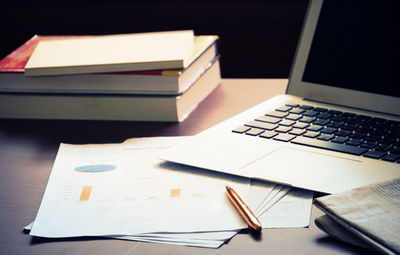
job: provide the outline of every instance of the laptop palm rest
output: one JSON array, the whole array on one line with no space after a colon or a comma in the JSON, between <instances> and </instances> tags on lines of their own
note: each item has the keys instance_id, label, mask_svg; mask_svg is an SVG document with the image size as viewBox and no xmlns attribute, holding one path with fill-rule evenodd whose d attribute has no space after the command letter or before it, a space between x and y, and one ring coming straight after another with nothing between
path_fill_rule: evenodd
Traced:
<instances>
[{"instance_id":1,"label":"laptop palm rest","mask_svg":"<svg viewBox=\"0 0 400 255\"><path fill-rule=\"evenodd\" d=\"M346 190L348 186L353 188L355 179L361 175L357 169L361 170L362 162L354 159L343 158L322 153L314 152L292 148L288 148L282 147L271 152L243 167L238 172L244 173L248 176L253 176L258 179L270 180L312 190L334 193L338 190ZM353 168L356 171L348 171Z\"/></svg>"}]
</instances>

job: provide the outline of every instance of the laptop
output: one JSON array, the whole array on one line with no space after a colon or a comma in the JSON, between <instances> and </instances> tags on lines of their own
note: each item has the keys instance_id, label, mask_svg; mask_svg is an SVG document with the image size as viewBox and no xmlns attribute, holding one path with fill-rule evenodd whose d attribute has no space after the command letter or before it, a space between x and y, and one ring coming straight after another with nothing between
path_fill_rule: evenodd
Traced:
<instances>
[{"instance_id":1,"label":"laptop","mask_svg":"<svg viewBox=\"0 0 400 255\"><path fill-rule=\"evenodd\" d=\"M400 177L400 92L398 80L394 79L398 54L398 44L395 48L395 35L393 1L312 0L309 5L291 72L286 93L268 100L188 139L164 153L161 157L166 160L195 167L284 184L325 193L335 193L372 183Z\"/></svg>"}]
</instances>

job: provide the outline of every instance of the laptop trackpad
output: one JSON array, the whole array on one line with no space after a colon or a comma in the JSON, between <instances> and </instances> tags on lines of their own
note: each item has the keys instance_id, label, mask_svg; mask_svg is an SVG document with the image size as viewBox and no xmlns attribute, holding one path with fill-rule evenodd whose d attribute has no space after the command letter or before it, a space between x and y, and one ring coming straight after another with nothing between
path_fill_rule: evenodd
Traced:
<instances>
[{"instance_id":1,"label":"laptop trackpad","mask_svg":"<svg viewBox=\"0 0 400 255\"><path fill-rule=\"evenodd\" d=\"M267 154L255 161L243 167L240 171L246 171L246 176L253 176L258 179L260 177L263 179L287 184L303 188L320 191L324 190L331 193L347 189L354 186L354 180L357 180L357 176L360 178L361 160L356 160L343 157L327 154L330 152L324 153L320 153L290 148L280 148Z\"/></svg>"}]
</instances>

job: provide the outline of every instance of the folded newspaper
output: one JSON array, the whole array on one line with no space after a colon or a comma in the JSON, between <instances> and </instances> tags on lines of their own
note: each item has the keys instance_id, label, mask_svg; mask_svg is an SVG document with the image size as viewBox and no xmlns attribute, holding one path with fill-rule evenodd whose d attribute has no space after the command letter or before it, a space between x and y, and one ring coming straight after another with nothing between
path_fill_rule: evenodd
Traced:
<instances>
[{"instance_id":1,"label":"folded newspaper","mask_svg":"<svg viewBox=\"0 0 400 255\"><path fill-rule=\"evenodd\" d=\"M377 251L386 254L400 254L400 177L392 180L375 184L365 186L341 193L318 198L313 203L327 214L320 217L315 220L318 227L333 237L352 244Z\"/></svg>"}]
</instances>

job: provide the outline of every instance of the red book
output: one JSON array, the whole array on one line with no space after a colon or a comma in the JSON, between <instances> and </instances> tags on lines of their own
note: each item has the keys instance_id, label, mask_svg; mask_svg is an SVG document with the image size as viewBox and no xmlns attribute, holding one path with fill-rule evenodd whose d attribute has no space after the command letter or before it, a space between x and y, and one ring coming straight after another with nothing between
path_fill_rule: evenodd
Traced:
<instances>
[{"instance_id":1,"label":"red book","mask_svg":"<svg viewBox=\"0 0 400 255\"><path fill-rule=\"evenodd\" d=\"M75 38L80 36L41 36L35 35L21 46L13 52L0 61L0 92L25 93L71 93L116 94L159 94L176 95L181 94L189 88L208 68L217 57L217 50L216 43L218 36L196 36L194 44L194 49L192 55L193 60L191 65L184 69L140 71L113 73L87 74L39 77L25 77L24 72L24 68L36 46L42 40L59 40Z\"/></svg>"}]
</instances>

